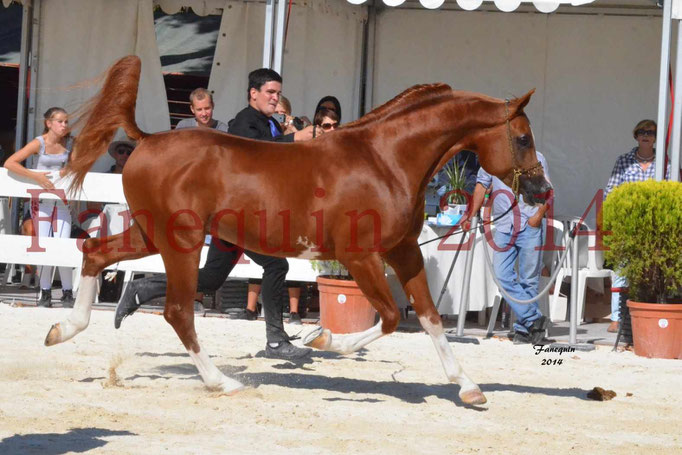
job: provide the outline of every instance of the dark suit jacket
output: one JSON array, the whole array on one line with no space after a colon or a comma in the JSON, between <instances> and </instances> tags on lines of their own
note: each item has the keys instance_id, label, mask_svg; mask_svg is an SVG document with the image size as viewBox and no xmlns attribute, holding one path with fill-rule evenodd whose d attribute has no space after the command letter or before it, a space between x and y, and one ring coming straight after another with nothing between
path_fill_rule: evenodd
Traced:
<instances>
[{"instance_id":1,"label":"dark suit jacket","mask_svg":"<svg viewBox=\"0 0 682 455\"><path fill-rule=\"evenodd\" d=\"M269 118L249 105L237 114L235 118L229 122L228 133L247 138L262 140L281 142L294 142L294 134L280 135L273 138L270 127ZM281 127L277 121L272 119L278 130L282 132Z\"/></svg>"}]
</instances>

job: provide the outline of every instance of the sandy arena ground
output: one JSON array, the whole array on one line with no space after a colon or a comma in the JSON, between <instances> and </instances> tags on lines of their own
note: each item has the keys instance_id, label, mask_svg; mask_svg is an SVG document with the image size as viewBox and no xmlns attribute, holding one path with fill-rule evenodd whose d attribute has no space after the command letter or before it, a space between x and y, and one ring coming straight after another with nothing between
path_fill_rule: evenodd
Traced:
<instances>
[{"instance_id":1,"label":"sandy arena ground","mask_svg":"<svg viewBox=\"0 0 682 455\"><path fill-rule=\"evenodd\" d=\"M630 352L612 353L609 349L565 354L535 354L532 348L498 340L481 340L481 345L453 344L457 358L487 396L488 404L478 409L464 407L457 397L458 387L447 383L430 339L422 333L397 333L370 344L367 350L345 357L318 351L303 365L264 358L264 323L210 318L197 319L198 332L203 345L220 369L253 387L231 398L207 391L175 334L160 315L139 314L127 319L119 331L113 329L113 312L94 310L89 328L69 342L48 349L42 344L50 325L63 317L68 309L15 308L0 303L2 355L0 359L0 454L59 454L68 453L147 454L170 453L215 454L266 453L291 454L351 453L524 454L665 454L682 453L682 361L641 359ZM595 385L618 393L613 401L597 402L585 397ZM542 365L543 359L562 359L561 365ZM289 334L298 330L289 325Z\"/></svg>"}]
</instances>

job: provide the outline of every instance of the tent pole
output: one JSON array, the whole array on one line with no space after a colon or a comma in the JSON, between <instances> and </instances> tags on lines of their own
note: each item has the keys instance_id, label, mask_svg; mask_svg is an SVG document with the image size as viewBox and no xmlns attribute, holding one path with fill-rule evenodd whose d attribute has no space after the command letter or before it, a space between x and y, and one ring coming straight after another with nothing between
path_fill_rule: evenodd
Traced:
<instances>
[{"instance_id":1,"label":"tent pole","mask_svg":"<svg viewBox=\"0 0 682 455\"><path fill-rule=\"evenodd\" d=\"M274 0L267 0L265 8L264 39L263 42L263 68L271 68L272 62L272 38L273 32Z\"/></svg>"},{"instance_id":2,"label":"tent pole","mask_svg":"<svg viewBox=\"0 0 682 455\"><path fill-rule=\"evenodd\" d=\"M668 70L670 58L671 24L671 20L672 0L664 0L663 7L661 53L659 80L659 97L658 101L657 134L656 143L658 144L656 152L656 163L655 176L656 180L663 180L665 177L665 142L667 114L668 80Z\"/></svg>"},{"instance_id":3,"label":"tent pole","mask_svg":"<svg viewBox=\"0 0 682 455\"><path fill-rule=\"evenodd\" d=\"M274 58L273 69L282 75L282 69L284 38L285 14L286 0L277 0L276 30L275 35Z\"/></svg>"},{"instance_id":4,"label":"tent pole","mask_svg":"<svg viewBox=\"0 0 682 455\"><path fill-rule=\"evenodd\" d=\"M672 141L670 149L670 165L671 169L670 178L671 181L679 181L680 147L681 133L680 129L682 124L682 97L678 91L675 97L673 105L673 130ZM678 29L677 52L675 66L675 87L677 91L682 83L682 52L682 20L675 20Z\"/></svg>"},{"instance_id":5,"label":"tent pole","mask_svg":"<svg viewBox=\"0 0 682 455\"><path fill-rule=\"evenodd\" d=\"M18 151L23 145L25 140L27 103L26 88L28 80L29 52L28 53L30 42L31 18L32 10L29 3L25 2L23 6L22 18L21 41L20 53L17 110L16 119L17 119L15 139L15 151Z\"/></svg>"},{"instance_id":6,"label":"tent pole","mask_svg":"<svg viewBox=\"0 0 682 455\"><path fill-rule=\"evenodd\" d=\"M576 229L576 235L574 236L574 240L571 246L571 279L570 308L569 312L570 316L569 333L569 345L573 346L577 344L577 327L578 323L577 319L578 315L578 310L577 306L581 302L577 302L579 277L579 241L578 231L580 226L580 222L575 223L571 223L571 229Z\"/></svg>"},{"instance_id":7,"label":"tent pole","mask_svg":"<svg viewBox=\"0 0 682 455\"><path fill-rule=\"evenodd\" d=\"M371 111L373 107L373 90L374 72L376 23L376 6L373 1L368 7L366 42L364 73L364 104L361 108L361 116Z\"/></svg>"},{"instance_id":8,"label":"tent pole","mask_svg":"<svg viewBox=\"0 0 682 455\"><path fill-rule=\"evenodd\" d=\"M33 8L31 33L32 32L31 44L30 73L29 101L27 128L26 138L31 138L35 137L36 112L37 106L37 92L39 65L39 46L40 26L41 0L33 0L32 4Z\"/></svg>"}]
</instances>

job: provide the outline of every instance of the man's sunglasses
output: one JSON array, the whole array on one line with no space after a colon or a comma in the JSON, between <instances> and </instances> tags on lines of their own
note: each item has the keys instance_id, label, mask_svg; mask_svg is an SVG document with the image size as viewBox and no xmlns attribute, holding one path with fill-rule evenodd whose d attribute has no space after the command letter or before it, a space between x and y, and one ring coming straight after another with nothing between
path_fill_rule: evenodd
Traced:
<instances>
[{"instance_id":1,"label":"man's sunglasses","mask_svg":"<svg viewBox=\"0 0 682 455\"><path fill-rule=\"evenodd\" d=\"M334 128L334 129L338 127L338 122L334 123L323 123L320 125L323 130L327 131Z\"/></svg>"},{"instance_id":2,"label":"man's sunglasses","mask_svg":"<svg viewBox=\"0 0 682 455\"><path fill-rule=\"evenodd\" d=\"M127 147L121 147L115 150L118 155L122 155L125 154L129 156L132 154L133 151L134 150Z\"/></svg>"},{"instance_id":3,"label":"man's sunglasses","mask_svg":"<svg viewBox=\"0 0 682 455\"><path fill-rule=\"evenodd\" d=\"M636 135L639 136L656 136L656 130L645 130L641 129L636 131Z\"/></svg>"}]
</instances>

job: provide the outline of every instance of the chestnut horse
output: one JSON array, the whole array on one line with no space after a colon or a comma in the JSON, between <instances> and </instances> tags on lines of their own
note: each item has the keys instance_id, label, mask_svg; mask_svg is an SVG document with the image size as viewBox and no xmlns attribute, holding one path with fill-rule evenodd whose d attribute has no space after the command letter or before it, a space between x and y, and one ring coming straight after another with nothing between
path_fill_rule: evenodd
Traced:
<instances>
[{"instance_id":1,"label":"chestnut horse","mask_svg":"<svg viewBox=\"0 0 682 455\"><path fill-rule=\"evenodd\" d=\"M523 110L533 92L509 102L474 93L455 91L443 84L414 86L360 119L311 141L283 144L246 139L203 128L146 134L135 124L135 108L141 61L130 55L113 64L99 93L90 103L69 166L77 190L94 161L105 152L118 126L139 143L122 173L123 189L135 222L126 232L103 239L88 239L85 243L81 283L75 306L68 318L52 327L44 344L51 345L66 341L87 327L96 288L96 277L106 267L117 262L161 253L168 279L164 316L182 341L207 387L231 393L241 389L243 384L220 373L199 343L194 325L193 301L196 289L201 249L206 232L255 252L276 256L315 259L337 259L344 264L379 314L379 324L359 334L335 335L319 327L304 339L308 346L348 354L395 330L401 318L384 275L384 261L394 269L425 331L431 336L449 380L460 385L459 395L464 403L479 404L487 401L477 385L466 375L454 357L429 291L422 256L417 240L424 220L425 189L432 176L456 153L464 148L478 153L481 166L521 193L529 204L545 201L542 195L551 188L537 162L531 129Z\"/></svg>"}]
</instances>

